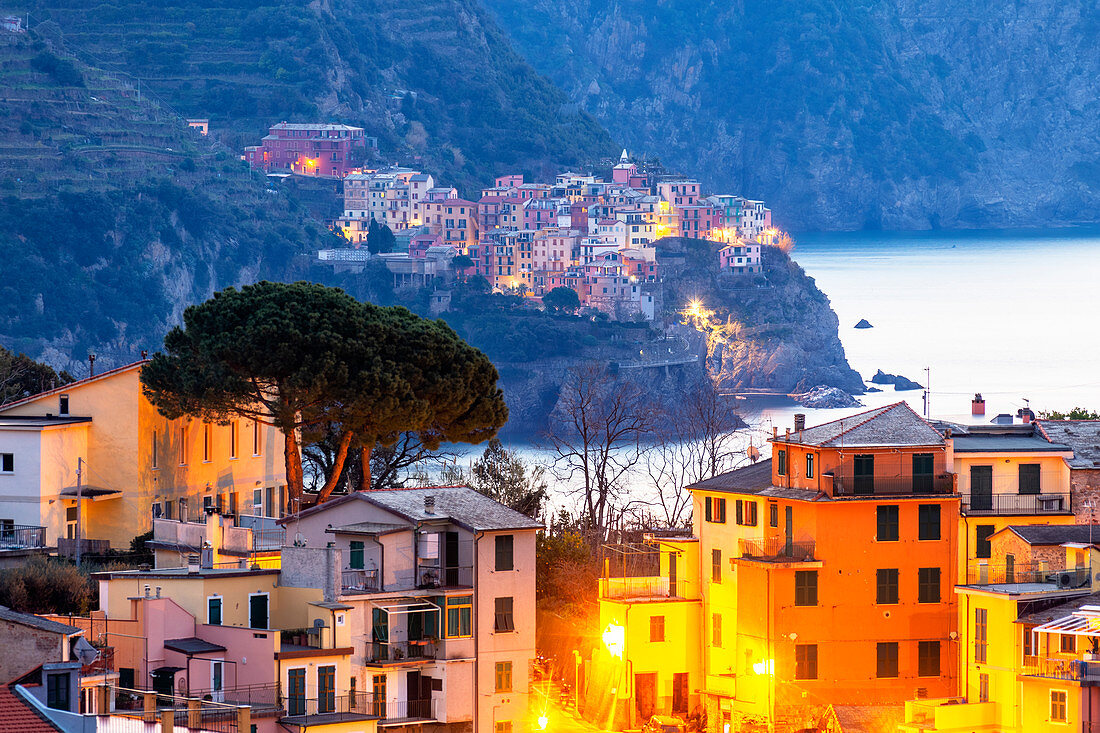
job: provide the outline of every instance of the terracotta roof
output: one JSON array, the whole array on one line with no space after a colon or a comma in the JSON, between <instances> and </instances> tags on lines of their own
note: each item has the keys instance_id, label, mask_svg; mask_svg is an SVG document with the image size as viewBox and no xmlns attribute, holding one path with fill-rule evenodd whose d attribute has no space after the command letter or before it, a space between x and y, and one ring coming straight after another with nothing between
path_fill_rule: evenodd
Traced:
<instances>
[{"instance_id":1,"label":"terracotta roof","mask_svg":"<svg viewBox=\"0 0 1100 733\"><path fill-rule=\"evenodd\" d=\"M945 437L902 401L893 404L868 410L857 414L791 433L789 437L783 436L769 440L825 447L876 447L945 445Z\"/></svg>"},{"instance_id":2,"label":"terracotta roof","mask_svg":"<svg viewBox=\"0 0 1100 733\"><path fill-rule=\"evenodd\" d=\"M34 401L53 394L60 394L89 383L140 367L150 360L139 360L139 361L119 367L82 379L11 402L4 404L0 409L0 413L12 407Z\"/></svg>"},{"instance_id":3,"label":"terracotta roof","mask_svg":"<svg viewBox=\"0 0 1100 733\"><path fill-rule=\"evenodd\" d=\"M1 685L0 690L0 730L15 731L22 733L56 733L61 730L46 719L29 703L20 697L13 687L9 685Z\"/></svg>"}]
</instances>

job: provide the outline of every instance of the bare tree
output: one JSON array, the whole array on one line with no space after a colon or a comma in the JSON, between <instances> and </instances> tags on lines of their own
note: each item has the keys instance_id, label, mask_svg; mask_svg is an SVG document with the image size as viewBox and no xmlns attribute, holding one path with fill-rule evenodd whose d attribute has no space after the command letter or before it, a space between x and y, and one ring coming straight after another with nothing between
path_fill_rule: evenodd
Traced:
<instances>
[{"instance_id":1,"label":"bare tree","mask_svg":"<svg viewBox=\"0 0 1100 733\"><path fill-rule=\"evenodd\" d=\"M690 519L691 495L684 487L732 469L746 455L738 448L737 428L742 425L732 401L720 396L709 381L698 389L684 394L682 398L664 409L657 443L646 455L645 468L656 496L658 511L663 512L663 520L671 527L686 526Z\"/></svg>"},{"instance_id":2,"label":"bare tree","mask_svg":"<svg viewBox=\"0 0 1100 733\"><path fill-rule=\"evenodd\" d=\"M457 455L451 452L429 450L420 442L415 433L402 433L393 445L377 444L370 454L370 485L372 490L400 487L408 482L429 484L433 470L441 469L457 460ZM331 430L303 446L303 462L306 467L306 486L308 491L316 493L331 475L341 444L341 436L338 430ZM355 490L360 486L362 475L361 451L351 451L344 462L342 472L335 485L335 492L343 493L347 491L349 486Z\"/></svg>"},{"instance_id":3,"label":"bare tree","mask_svg":"<svg viewBox=\"0 0 1100 733\"><path fill-rule=\"evenodd\" d=\"M553 474L561 481L580 481L574 493L579 495L584 525L600 534L619 519L625 507L623 501L627 476L639 464L655 425L653 402L640 386L628 380L614 377L603 365L589 364L572 369L563 385L558 403L550 416L546 438L554 457Z\"/></svg>"}]
</instances>

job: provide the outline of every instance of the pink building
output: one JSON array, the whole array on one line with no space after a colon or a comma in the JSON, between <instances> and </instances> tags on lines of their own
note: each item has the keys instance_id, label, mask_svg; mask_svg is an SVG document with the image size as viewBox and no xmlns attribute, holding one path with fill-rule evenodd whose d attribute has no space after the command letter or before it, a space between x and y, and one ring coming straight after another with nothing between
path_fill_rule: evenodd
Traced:
<instances>
[{"instance_id":1,"label":"pink building","mask_svg":"<svg viewBox=\"0 0 1100 733\"><path fill-rule=\"evenodd\" d=\"M342 178L361 164L365 156L366 142L363 129L339 124L310 123L304 124L282 122L272 127L260 146L253 146L245 148L245 158L251 166L268 172L279 171L322 177Z\"/></svg>"},{"instance_id":2,"label":"pink building","mask_svg":"<svg viewBox=\"0 0 1100 733\"><path fill-rule=\"evenodd\" d=\"M429 248L443 245L442 238L437 234L427 231L423 231L411 237L409 245L409 256L418 259L422 259L426 257Z\"/></svg>"},{"instance_id":3,"label":"pink building","mask_svg":"<svg viewBox=\"0 0 1100 733\"><path fill-rule=\"evenodd\" d=\"M700 197L700 183L692 180L664 181L657 184L658 192L662 199L677 207L695 205Z\"/></svg>"}]
</instances>

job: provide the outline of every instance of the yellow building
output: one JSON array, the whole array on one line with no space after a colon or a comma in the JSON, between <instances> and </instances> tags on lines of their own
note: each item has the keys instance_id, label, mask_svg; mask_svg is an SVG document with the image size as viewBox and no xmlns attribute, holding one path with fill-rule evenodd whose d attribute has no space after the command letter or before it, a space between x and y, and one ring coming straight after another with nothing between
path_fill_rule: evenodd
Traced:
<instances>
[{"instance_id":1,"label":"yellow building","mask_svg":"<svg viewBox=\"0 0 1100 733\"><path fill-rule=\"evenodd\" d=\"M45 527L45 543L71 547L79 529L88 549L100 549L103 543L126 548L134 536L151 530L153 518L201 519L204 507L219 506L233 514L281 517L285 491L285 473L281 433L267 425L241 419L222 426L186 418L170 421L161 416L141 392L140 378L141 361L5 405L0 411L0 526ZM76 488L79 468L81 488L79 502Z\"/></svg>"}]
</instances>

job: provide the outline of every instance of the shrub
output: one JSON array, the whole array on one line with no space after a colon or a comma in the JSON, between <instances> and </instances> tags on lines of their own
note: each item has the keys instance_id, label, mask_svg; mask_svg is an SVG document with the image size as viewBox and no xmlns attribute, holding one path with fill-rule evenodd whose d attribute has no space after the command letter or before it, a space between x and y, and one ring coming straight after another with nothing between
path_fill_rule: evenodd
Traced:
<instances>
[{"instance_id":1,"label":"shrub","mask_svg":"<svg viewBox=\"0 0 1100 733\"><path fill-rule=\"evenodd\" d=\"M72 564L66 561L35 557L21 567L0 571L0 604L22 612L33 613L86 614L96 594L95 584Z\"/></svg>"}]
</instances>

